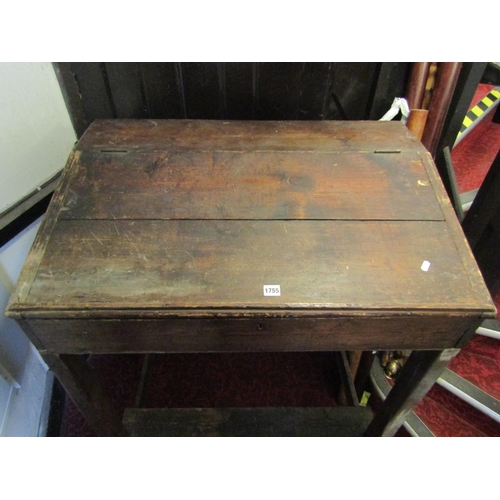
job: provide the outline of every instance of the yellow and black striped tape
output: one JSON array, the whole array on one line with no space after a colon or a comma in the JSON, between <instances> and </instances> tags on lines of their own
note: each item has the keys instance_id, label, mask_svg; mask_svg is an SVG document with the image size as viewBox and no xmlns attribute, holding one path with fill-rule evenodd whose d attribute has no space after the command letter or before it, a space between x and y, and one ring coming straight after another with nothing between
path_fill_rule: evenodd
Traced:
<instances>
[{"instance_id":1,"label":"yellow and black striped tape","mask_svg":"<svg viewBox=\"0 0 500 500\"><path fill-rule=\"evenodd\" d=\"M495 106L499 103L500 95L500 87L496 87L489 92L484 98L467 112L457 137L456 144L461 138L467 132L480 121L483 116Z\"/></svg>"}]
</instances>

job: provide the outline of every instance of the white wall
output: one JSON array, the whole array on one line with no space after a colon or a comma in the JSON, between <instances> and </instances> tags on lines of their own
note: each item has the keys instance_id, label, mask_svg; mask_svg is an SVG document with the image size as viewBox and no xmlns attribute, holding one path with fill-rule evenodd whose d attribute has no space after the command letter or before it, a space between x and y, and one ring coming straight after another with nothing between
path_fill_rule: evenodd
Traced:
<instances>
[{"instance_id":1,"label":"white wall","mask_svg":"<svg viewBox=\"0 0 500 500\"><path fill-rule=\"evenodd\" d=\"M53 176L64 167L68 156L76 141L76 137L51 63L0 63L0 212L13 205ZM46 392L47 368L36 351L16 322L4 316L4 311L41 222L41 217L0 249L0 436L38 436Z\"/></svg>"},{"instance_id":2,"label":"white wall","mask_svg":"<svg viewBox=\"0 0 500 500\"><path fill-rule=\"evenodd\" d=\"M0 249L0 309L2 313L0 317L0 373L15 385L19 384L24 367L24 362L28 351L29 343L25 335L15 321L6 317L3 313L19 275L24 262L38 230L40 223L40 218L23 231L15 238Z\"/></svg>"},{"instance_id":3,"label":"white wall","mask_svg":"<svg viewBox=\"0 0 500 500\"><path fill-rule=\"evenodd\" d=\"M0 436L37 436L40 422L46 387L46 380L47 368L24 333L14 320L5 317L3 313L19 275L23 264L40 226L42 218L41 217L0 249L0 314Z\"/></svg>"},{"instance_id":4,"label":"white wall","mask_svg":"<svg viewBox=\"0 0 500 500\"><path fill-rule=\"evenodd\" d=\"M63 166L76 140L75 134L51 63L0 63L0 213L4 211L55 175Z\"/></svg>"}]
</instances>

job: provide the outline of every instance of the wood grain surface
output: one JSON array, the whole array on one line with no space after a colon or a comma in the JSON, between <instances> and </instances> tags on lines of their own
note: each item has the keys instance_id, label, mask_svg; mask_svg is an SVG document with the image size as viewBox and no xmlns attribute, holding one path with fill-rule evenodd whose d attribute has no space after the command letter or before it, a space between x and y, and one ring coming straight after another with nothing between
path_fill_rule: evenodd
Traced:
<instances>
[{"instance_id":1,"label":"wood grain surface","mask_svg":"<svg viewBox=\"0 0 500 500\"><path fill-rule=\"evenodd\" d=\"M430 155L401 122L309 122L154 120L98 120L91 125L73 152L5 313L17 320L51 366L84 415L102 435L121 435L124 430L108 410L111 406L97 378L86 369L82 355L96 353L320 351L341 350L433 350L438 354L420 357L414 371L403 369L399 385L403 388L367 431L369 435L392 435L405 412L417 403L436 379L435 358L447 363L437 350L461 347L484 318L495 316L496 311ZM279 295L265 296L264 286L280 287Z\"/></svg>"},{"instance_id":2,"label":"wood grain surface","mask_svg":"<svg viewBox=\"0 0 500 500\"><path fill-rule=\"evenodd\" d=\"M352 152L337 153L308 151L198 151L165 150L159 151L118 153L84 152L79 162L60 217L66 219L260 219L443 220L443 216L420 156L414 151L396 153Z\"/></svg>"},{"instance_id":3,"label":"wood grain surface","mask_svg":"<svg viewBox=\"0 0 500 500\"><path fill-rule=\"evenodd\" d=\"M336 408L216 408L162 409L144 409L126 410L123 421L125 427L131 436L144 437L177 437L181 436L200 437L355 437L361 436L368 426L372 418L371 409L360 407L355 408L343 407Z\"/></svg>"},{"instance_id":4,"label":"wood grain surface","mask_svg":"<svg viewBox=\"0 0 500 500\"><path fill-rule=\"evenodd\" d=\"M401 122L351 121L245 121L192 120L95 120L75 147L80 150L150 150L154 149L211 150L229 150L314 151L359 151L407 149L426 151L418 140Z\"/></svg>"},{"instance_id":5,"label":"wood grain surface","mask_svg":"<svg viewBox=\"0 0 500 500\"><path fill-rule=\"evenodd\" d=\"M355 308L430 309L480 308L470 287L466 271L444 224L433 221L239 221L191 220L85 221L61 221L56 225L28 297L28 303L83 309L100 304L113 308L138 304L142 307L189 308L219 307L226 308L249 307L278 308ZM263 296L263 285L281 285L281 296ZM421 269L424 260L431 264L427 272Z\"/></svg>"},{"instance_id":6,"label":"wood grain surface","mask_svg":"<svg viewBox=\"0 0 500 500\"><path fill-rule=\"evenodd\" d=\"M278 313L264 310L244 312L236 310L214 312L209 310L197 311L197 316L192 317L185 311L170 311L171 317L163 310L151 310L148 315L141 311L130 311L122 309L117 311L90 311L91 318L82 318L81 311L53 311L45 316L68 318L64 319L25 319L32 332L36 331L40 347L50 352L63 352L73 354L133 353L164 352L174 353L219 352L301 352L338 351L346 348L370 351L376 346L380 350L427 349L430 344L437 349L458 345L464 332L473 321L478 321L479 314L421 313L411 313L399 311L376 311L369 313L362 311L338 311L320 315L313 315L306 310L298 310L291 314ZM105 317L99 319L99 312Z\"/></svg>"},{"instance_id":7,"label":"wood grain surface","mask_svg":"<svg viewBox=\"0 0 500 500\"><path fill-rule=\"evenodd\" d=\"M494 309L430 158L415 137L399 122L239 122L176 120L98 120L88 129L68 163L63 181L6 313L14 317L102 318L136 310L189 316L199 310L199 317L215 317L223 310L228 318L250 311L266 311L279 317L282 311L296 311L297 315L347 311L373 313L435 311L461 314L465 317L494 314ZM263 296L264 285L281 285L280 296Z\"/></svg>"}]
</instances>

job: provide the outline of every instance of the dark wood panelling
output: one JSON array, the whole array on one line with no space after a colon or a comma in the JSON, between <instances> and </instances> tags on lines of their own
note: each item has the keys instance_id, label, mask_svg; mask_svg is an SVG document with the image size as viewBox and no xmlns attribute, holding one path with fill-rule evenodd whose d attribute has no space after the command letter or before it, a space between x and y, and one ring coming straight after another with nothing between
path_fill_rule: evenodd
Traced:
<instances>
[{"instance_id":1,"label":"dark wood panelling","mask_svg":"<svg viewBox=\"0 0 500 500\"><path fill-rule=\"evenodd\" d=\"M117 117L111 96L104 63L92 62L88 62L82 63L78 62L74 62L70 65L79 88L79 91L82 97L82 105L87 122L90 123L94 120L100 118L115 118Z\"/></svg>"},{"instance_id":2,"label":"dark wood panelling","mask_svg":"<svg viewBox=\"0 0 500 500\"><path fill-rule=\"evenodd\" d=\"M379 120L389 109L395 97L405 97L405 88L410 69L410 63L400 62L397 63L389 62L379 63L374 76L374 85L371 93L372 101L368 101L367 118L373 120Z\"/></svg>"},{"instance_id":3,"label":"dark wood panelling","mask_svg":"<svg viewBox=\"0 0 500 500\"><path fill-rule=\"evenodd\" d=\"M255 110L254 105L255 97L254 74L257 68L255 63L224 63L225 75L225 99L227 114L224 118L233 119L249 120L254 118Z\"/></svg>"},{"instance_id":4,"label":"dark wood panelling","mask_svg":"<svg viewBox=\"0 0 500 500\"><path fill-rule=\"evenodd\" d=\"M177 63L164 63L155 62L151 63L141 63L141 66L144 79L144 86L149 108L150 117L154 119L163 119L167 118L176 119L181 119L185 117L181 87Z\"/></svg>"},{"instance_id":5,"label":"dark wood panelling","mask_svg":"<svg viewBox=\"0 0 500 500\"><path fill-rule=\"evenodd\" d=\"M65 103L69 113L72 124L78 139L82 136L89 124L87 121L82 105L82 97L80 94L78 86L71 68L71 64L66 62L67 63L53 63L53 68L58 79Z\"/></svg>"},{"instance_id":6,"label":"dark wood panelling","mask_svg":"<svg viewBox=\"0 0 500 500\"><path fill-rule=\"evenodd\" d=\"M106 72L117 116L121 118L149 118L148 105L144 90L142 73L140 63L105 63Z\"/></svg>"},{"instance_id":7,"label":"dark wood panelling","mask_svg":"<svg viewBox=\"0 0 500 500\"><path fill-rule=\"evenodd\" d=\"M302 88L302 77L306 63L260 63L258 71L258 94L257 113L259 119L278 120L293 120L297 119L298 106Z\"/></svg>"},{"instance_id":8,"label":"dark wood panelling","mask_svg":"<svg viewBox=\"0 0 500 500\"><path fill-rule=\"evenodd\" d=\"M331 90L338 98L345 113L348 120L361 120L366 119L366 114L370 98L370 93L372 89L373 81L376 75L377 63L335 63L333 71L333 76ZM342 120L342 114L332 100L330 103L330 113L327 119Z\"/></svg>"},{"instance_id":9,"label":"dark wood panelling","mask_svg":"<svg viewBox=\"0 0 500 500\"><path fill-rule=\"evenodd\" d=\"M222 69L215 63L180 63L180 68L186 111L186 118L207 119L223 119L220 107L220 93L219 88L220 84L219 73Z\"/></svg>"},{"instance_id":10,"label":"dark wood panelling","mask_svg":"<svg viewBox=\"0 0 500 500\"><path fill-rule=\"evenodd\" d=\"M302 76L302 85L301 94L299 98L297 114L297 118L302 120L318 120L325 119L328 104L330 101L330 96L331 72L334 64L330 62L324 63L305 63L304 70Z\"/></svg>"},{"instance_id":11,"label":"dark wood panelling","mask_svg":"<svg viewBox=\"0 0 500 500\"><path fill-rule=\"evenodd\" d=\"M408 63L341 63L323 62L261 63L187 62L153 62L149 63L69 63L81 95L85 120L90 123L97 118L175 118L245 120L338 120L347 118L351 120L375 119L376 114L385 113L395 97L401 95L405 86ZM339 112L339 104L346 113Z\"/></svg>"}]
</instances>

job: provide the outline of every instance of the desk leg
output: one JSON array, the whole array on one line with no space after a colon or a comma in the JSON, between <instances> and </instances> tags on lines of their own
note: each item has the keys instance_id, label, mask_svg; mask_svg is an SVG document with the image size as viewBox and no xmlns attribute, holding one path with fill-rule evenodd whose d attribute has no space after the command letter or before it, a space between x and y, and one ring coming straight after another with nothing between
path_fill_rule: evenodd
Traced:
<instances>
[{"instance_id":1,"label":"desk leg","mask_svg":"<svg viewBox=\"0 0 500 500\"><path fill-rule=\"evenodd\" d=\"M422 400L451 360L461 350L453 348L440 351L413 351L404 366L394 386L389 393L382 406L365 432L364 436L393 436L405 421L408 415L417 404Z\"/></svg>"},{"instance_id":2,"label":"desk leg","mask_svg":"<svg viewBox=\"0 0 500 500\"><path fill-rule=\"evenodd\" d=\"M43 358L67 392L89 423L100 436L125 436L126 432L123 426L119 415L101 385L95 373L87 363L83 355L66 355L41 352Z\"/></svg>"}]
</instances>

